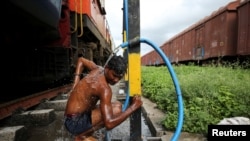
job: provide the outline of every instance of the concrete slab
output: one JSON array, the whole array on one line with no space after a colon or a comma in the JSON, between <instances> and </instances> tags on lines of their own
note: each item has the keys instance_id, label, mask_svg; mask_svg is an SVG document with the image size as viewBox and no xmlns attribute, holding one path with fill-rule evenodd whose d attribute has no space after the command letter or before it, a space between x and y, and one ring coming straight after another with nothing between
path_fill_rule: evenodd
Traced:
<instances>
[{"instance_id":1,"label":"concrete slab","mask_svg":"<svg viewBox=\"0 0 250 141\"><path fill-rule=\"evenodd\" d=\"M160 137L164 135L166 130L162 125L161 123L165 118L165 113L164 113L160 110L156 108L156 104L152 102L148 99L144 97L142 97L143 104L142 109L142 113L146 120L148 124L149 128L151 132L154 137Z\"/></svg>"},{"instance_id":2,"label":"concrete slab","mask_svg":"<svg viewBox=\"0 0 250 141\"><path fill-rule=\"evenodd\" d=\"M23 126L13 126L11 127L0 127L0 141L23 141L27 140L26 132L27 132L26 128Z\"/></svg>"},{"instance_id":3,"label":"concrete slab","mask_svg":"<svg viewBox=\"0 0 250 141\"><path fill-rule=\"evenodd\" d=\"M178 141L207 141L207 140L203 135L199 134L195 134L184 132L182 132L179 137ZM166 135L164 135L161 137L161 141L170 141L174 133L172 132L166 132Z\"/></svg>"},{"instance_id":4,"label":"concrete slab","mask_svg":"<svg viewBox=\"0 0 250 141\"><path fill-rule=\"evenodd\" d=\"M161 137L148 137L147 136L146 141L161 141Z\"/></svg>"},{"instance_id":5,"label":"concrete slab","mask_svg":"<svg viewBox=\"0 0 250 141\"><path fill-rule=\"evenodd\" d=\"M65 100L57 100L47 101L39 105L39 107L43 108L44 109L54 109L56 111L64 111L67 103L67 99L63 99Z\"/></svg>"},{"instance_id":6,"label":"concrete slab","mask_svg":"<svg viewBox=\"0 0 250 141\"><path fill-rule=\"evenodd\" d=\"M68 99L69 96L68 93L64 93L59 95L53 100L63 100Z\"/></svg>"},{"instance_id":7,"label":"concrete slab","mask_svg":"<svg viewBox=\"0 0 250 141\"><path fill-rule=\"evenodd\" d=\"M26 111L20 114L16 114L12 116L9 119L8 118L6 123L9 125L15 126L17 125L34 126L40 126L47 125L56 119L55 109L43 109L41 110L32 110Z\"/></svg>"}]
</instances>

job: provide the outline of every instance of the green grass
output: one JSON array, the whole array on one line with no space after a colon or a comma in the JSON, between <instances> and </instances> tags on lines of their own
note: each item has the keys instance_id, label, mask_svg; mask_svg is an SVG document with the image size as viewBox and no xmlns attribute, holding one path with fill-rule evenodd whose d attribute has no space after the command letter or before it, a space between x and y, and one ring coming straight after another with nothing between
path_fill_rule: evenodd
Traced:
<instances>
[{"instance_id":1,"label":"green grass","mask_svg":"<svg viewBox=\"0 0 250 141\"><path fill-rule=\"evenodd\" d=\"M183 131L194 133L202 133L206 134L208 124L217 124L222 119L227 117L240 116L250 117L250 109L248 105L250 102L250 69L242 69L239 67L220 67L211 66L207 67L202 67L190 65L186 66L182 65L180 66L173 66L174 71L180 85L184 104L184 118ZM160 109L166 113L166 118L161 123L169 130L175 130L177 124L178 110L178 106L175 86L174 88L173 81L166 66L158 67L148 67L142 66L142 94L156 103L159 109Z\"/></svg>"}]
</instances>

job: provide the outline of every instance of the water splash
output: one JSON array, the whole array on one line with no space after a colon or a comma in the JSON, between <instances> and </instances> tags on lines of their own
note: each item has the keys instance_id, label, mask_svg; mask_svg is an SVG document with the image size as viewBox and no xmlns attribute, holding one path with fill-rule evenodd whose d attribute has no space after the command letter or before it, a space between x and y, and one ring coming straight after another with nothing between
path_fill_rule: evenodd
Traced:
<instances>
[{"instance_id":1,"label":"water splash","mask_svg":"<svg viewBox=\"0 0 250 141\"><path fill-rule=\"evenodd\" d=\"M109 60L113 57L113 55L117 53L121 47L119 46L115 48L105 63L104 67L108 64Z\"/></svg>"}]
</instances>

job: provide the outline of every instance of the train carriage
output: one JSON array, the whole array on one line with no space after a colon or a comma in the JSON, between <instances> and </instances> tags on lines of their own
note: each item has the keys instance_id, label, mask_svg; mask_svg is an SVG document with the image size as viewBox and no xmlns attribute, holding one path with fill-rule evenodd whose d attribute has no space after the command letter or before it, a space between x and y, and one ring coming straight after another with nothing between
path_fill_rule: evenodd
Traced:
<instances>
[{"instance_id":1,"label":"train carriage","mask_svg":"<svg viewBox=\"0 0 250 141\"><path fill-rule=\"evenodd\" d=\"M5 69L3 75L12 74L8 77L3 76L3 80L8 83L5 85L12 85L13 82L19 86L20 90L11 89L10 92L13 98L19 97L52 88L54 87L72 83L73 74L76 61L78 57L82 56L97 63L99 65L103 65L112 52L112 39L106 18L105 4L105 0L43 0L39 1L29 0L5 0L2 2L5 8L6 9L2 12L4 21L1 27L1 44L4 53L8 54L8 58L2 60Z\"/></svg>"},{"instance_id":2,"label":"train carriage","mask_svg":"<svg viewBox=\"0 0 250 141\"><path fill-rule=\"evenodd\" d=\"M199 44L204 45L204 55L203 59L216 58L231 56L235 56L236 54L237 39L237 28L237 11L238 1L236 1L230 3L226 6L219 9L218 11L214 12L208 20L204 22L204 40L203 42L199 42Z\"/></svg>"},{"instance_id":3,"label":"train carriage","mask_svg":"<svg viewBox=\"0 0 250 141\"><path fill-rule=\"evenodd\" d=\"M171 63L182 63L195 62L200 63L207 62L213 60L217 60L219 63L221 59L222 60L230 61L239 59L243 61L250 55L250 39L249 35L250 30L249 25L250 18L248 18L250 14L249 6L250 0L237 0L232 2L231 2L215 11L211 15L207 16L181 32L171 38L164 43L161 48L169 59ZM142 55L142 65L149 65L150 59L148 59L152 57L146 57L154 53L149 53L143 56ZM159 64L163 64L165 63L161 60ZM143 62L145 59L148 62Z\"/></svg>"}]
</instances>

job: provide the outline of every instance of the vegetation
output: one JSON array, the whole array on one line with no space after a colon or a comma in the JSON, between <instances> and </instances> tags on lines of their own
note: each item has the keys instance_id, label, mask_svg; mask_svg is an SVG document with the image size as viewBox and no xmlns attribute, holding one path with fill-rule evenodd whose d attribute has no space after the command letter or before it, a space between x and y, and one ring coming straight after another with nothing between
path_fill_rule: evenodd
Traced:
<instances>
[{"instance_id":1,"label":"vegetation","mask_svg":"<svg viewBox=\"0 0 250 141\"><path fill-rule=\"evenodd\" d=\"M182 131L193 133L200 133L207 134L207 125L212 124L216 124L224 118L238 116L250 117L250 110L249 106L250 100L250 69L243 69L234 65L230 67L216 66L210 66L202 67L191 65L183 65L179 66L173 66L174 71L180 86L183 99L184 109L184 122ZM166 66L154 67L150 67L142 66L142 95L148 98L157 104L158 108L166 113L166 118L161 122L166 128L168 130L175 130L178 118L178 104L176 94L176 90L169 72Z\"/></svg>"}]
</instances>

